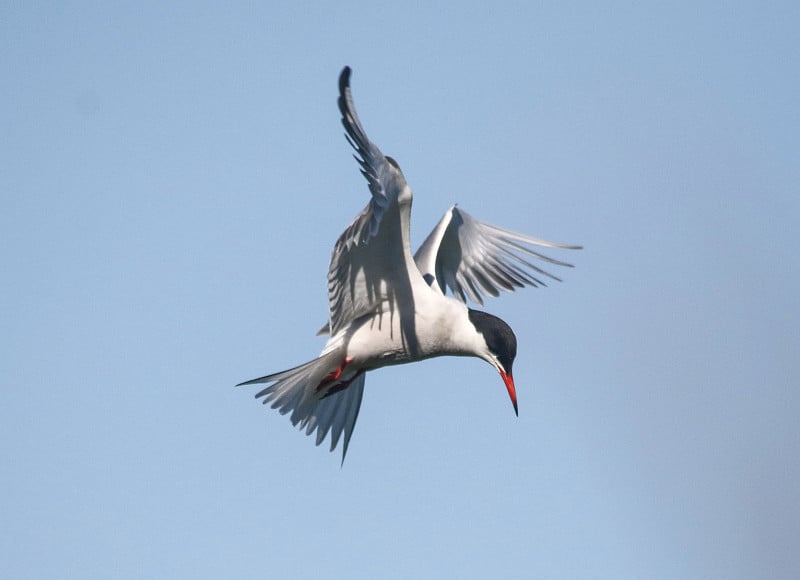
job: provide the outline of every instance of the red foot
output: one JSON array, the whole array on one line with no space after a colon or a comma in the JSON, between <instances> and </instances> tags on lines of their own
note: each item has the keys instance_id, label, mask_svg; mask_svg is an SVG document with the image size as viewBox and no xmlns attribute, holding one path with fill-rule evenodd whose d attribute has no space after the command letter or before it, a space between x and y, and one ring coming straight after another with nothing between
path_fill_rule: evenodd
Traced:
<instances>
[{"instance_id":1,"label":"red foot","mask_svg":"<svg viewBox=\"0 0 800 580\"><path fill-rule=\"evenodd\" d=\"M358 377L366 371L363 369L358 370L352 377L342 382L335 385L328 390L321 398L323 399L328 397L345 389Z\"/></svg>"},{"instance_id":2,"label":"red foot","mask_svg":"<svg viewBox=\"0 0 800 580\"><path fill-rule=\"evenodd\" d=\"M353 360L350 358L345 358L344 360L337 370L333 371L324 377L316 388L316 392L318 393L331 383L337 381L343 372L346 365L350 364ZM346 384L349 385L350 381Z\"/></svg>"}]
</instances>

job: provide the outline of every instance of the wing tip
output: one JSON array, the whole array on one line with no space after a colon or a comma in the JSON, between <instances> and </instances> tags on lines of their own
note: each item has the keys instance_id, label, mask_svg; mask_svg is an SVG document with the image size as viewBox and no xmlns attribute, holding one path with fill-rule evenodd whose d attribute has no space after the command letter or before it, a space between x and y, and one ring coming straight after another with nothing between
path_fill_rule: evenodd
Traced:
<instances>
[{"instance_id":1,"label":"wing tip","mask_svg":"<svg viewBox=\"0 0 800 580\"><path fill-rule=\"evenodd\" d=\"M349 88L350 82L350 78L352 71L350 67L346 65L342 70L340 74L339 81L339 85L340 93L344 93L347 88Z\"/></svg>"},{"instance_id":2,"label":"wing tip","mask_svg":"<svg viewBox=\"0 0 800 580\"><path fill-rule=\"evenodd\" d=\"M264 377L261 377L261 378L245 381L235 385L235 387L247 386L250 385L256 384Z\"/></svg>"}]
</instances>

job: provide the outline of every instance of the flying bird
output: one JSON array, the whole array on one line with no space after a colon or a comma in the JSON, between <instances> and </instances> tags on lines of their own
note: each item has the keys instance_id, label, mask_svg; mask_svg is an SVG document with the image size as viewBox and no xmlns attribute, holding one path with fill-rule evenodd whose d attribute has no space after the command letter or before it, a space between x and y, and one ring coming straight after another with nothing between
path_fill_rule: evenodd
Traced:
<instances>
[{"instance_id":1,"label":"flying bird","mask_svg":"<svg viewBox=\"0 0 800 580\"><path fill-rule=\"evenodd\" d=\"M437 356L473 356L485 360L499 372L517 415L518 407L512 368L517 352L517 339L508 324L496 316L467 307L467 300L482 305L483 298L526 286L544 286L544 279L560 280L532 260L560 266L572 265L544 255L534 248L578 249L582 246L560 244L520 234L477 220L455 205L450 207L413 256L410 239L411 190L397 162L370 141L356 113L350 89L351 68L345 67L340 74L338 104L346 137L368 185L372 198L335 242L328 273L329 321L319 332L330 336L319 357L296 367L241 383L237 385L268 384L254 396L290 418L292 423L310 435L316 431L316 445L320 445L329 433L331 452L343 437L342 462L346 455L362 401L366 373L385 366L410 363Z\"/></svg>"}]
</instances>

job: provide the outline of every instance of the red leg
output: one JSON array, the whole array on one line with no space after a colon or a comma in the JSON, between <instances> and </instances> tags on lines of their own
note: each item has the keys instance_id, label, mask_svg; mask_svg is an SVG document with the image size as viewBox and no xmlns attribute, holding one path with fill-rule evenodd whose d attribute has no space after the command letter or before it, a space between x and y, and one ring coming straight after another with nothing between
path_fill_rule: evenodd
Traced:
<instances>
[{"instance_id":1,"label":"red leg","mask_svg":"<svg viewBox=\"0 0 800 580\"><path fill-rule=\"evenodd\" d=\"M316 388L316 392L318 393L331 383L337 381L342 374L346 366L352 362L352 359L348 358L345 358L341 365L334 371L325 376ZM349 380L347 384L349 385Z\"/></svg>"},{"instance_id":2,"label":"red leg","mask_svg":"<svg viewBox=\"0 0 800 580\"><path fill-rule=\"evenodd\" d=\"M324 398L339 392L347 388L358 377L365 372L365 369L361 369L352 376L352 377L333 386L320 398Z\"/></svg>"}]
</instances>

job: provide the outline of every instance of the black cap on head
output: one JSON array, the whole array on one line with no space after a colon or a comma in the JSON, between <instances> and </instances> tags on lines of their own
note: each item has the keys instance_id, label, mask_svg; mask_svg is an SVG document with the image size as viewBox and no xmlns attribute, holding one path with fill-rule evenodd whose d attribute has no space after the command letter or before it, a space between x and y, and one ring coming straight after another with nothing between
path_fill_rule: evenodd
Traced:
<instances>
[{"instance_id":1,"label":"black cap on head","mask_svg":"<svg viewBox=\"0 0 800 580\"><path fill-rule=\"evenodd\" d=\"M469 319L478 332L483 335L489 349L497 358L507 374L512 374L512 368L517 350L517 341L514 333L507 323L495 316L478 310L468 309Z\"/></svg>"}]
</instances>

